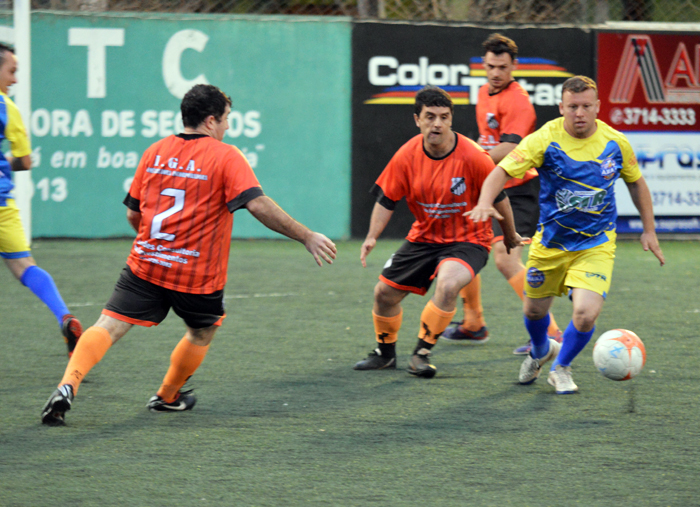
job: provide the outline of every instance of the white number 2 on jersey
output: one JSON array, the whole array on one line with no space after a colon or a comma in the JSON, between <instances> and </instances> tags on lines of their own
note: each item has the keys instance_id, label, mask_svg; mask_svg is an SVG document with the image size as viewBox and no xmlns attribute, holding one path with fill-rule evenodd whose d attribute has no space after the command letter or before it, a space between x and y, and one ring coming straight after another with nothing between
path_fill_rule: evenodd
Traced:
<instances>
[{"instance_id":1,"label":"white number 2 on jersey","mask_svg":"<svg viewBox=\"0 0 700 507\"><path fill-rule=\"evenodd\" d=\"M170 188L166 188L161 193L161 195L173 197L176 199L172 207L154 216L151 226L151 230L150 237L153 239L159 239L169 241L175 241L175 235L161 232L161 227L164 220L169 217L179 212L184 208L185 196L185 190Z\"/></svg>"}]
</instances>

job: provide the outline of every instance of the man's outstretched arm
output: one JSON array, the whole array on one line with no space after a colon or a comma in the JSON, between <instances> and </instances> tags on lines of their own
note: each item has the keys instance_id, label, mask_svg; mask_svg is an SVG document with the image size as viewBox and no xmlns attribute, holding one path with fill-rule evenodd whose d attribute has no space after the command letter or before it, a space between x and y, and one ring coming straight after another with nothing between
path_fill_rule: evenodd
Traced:
<instances>
[{"instance_id":1,"label":"man's outstretched arm","mask_svg":"<svg viewBox=\"0 0 700 507\"><path fill-rule=\"evenodd\" d=\"M335 244L324 235L313 231L295 220L290 216L268 196L263 195L249 201L244 205L255 218L268 228L303 244L312 255L319 266L323 265L322 260L331 265L336 256L337 252Z\"/></svg>"}]
</instances>

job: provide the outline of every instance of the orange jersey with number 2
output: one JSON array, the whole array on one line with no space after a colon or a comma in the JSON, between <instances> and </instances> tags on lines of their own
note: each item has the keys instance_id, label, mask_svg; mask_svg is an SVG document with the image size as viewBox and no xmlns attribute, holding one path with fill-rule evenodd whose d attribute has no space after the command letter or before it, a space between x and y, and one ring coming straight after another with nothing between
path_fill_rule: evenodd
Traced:
<instances>
[{"instance_id":1,"label":"orange jersey with number 2","mask_svg":"<svg viewBox=\"0 0 700 507\"><path fill-rule=\"evenodd\" d=\"M146 150L137 169L125 203L131 210L141 212L140 226L127 263L136 276L165 288L192 294L207 294L223 289L226 282L234 211L242 207L253 198L263 195L259 182L245 157L236 147L220 142L209 136L181 134L161 139Z\"/></svg>"}]
</instances>

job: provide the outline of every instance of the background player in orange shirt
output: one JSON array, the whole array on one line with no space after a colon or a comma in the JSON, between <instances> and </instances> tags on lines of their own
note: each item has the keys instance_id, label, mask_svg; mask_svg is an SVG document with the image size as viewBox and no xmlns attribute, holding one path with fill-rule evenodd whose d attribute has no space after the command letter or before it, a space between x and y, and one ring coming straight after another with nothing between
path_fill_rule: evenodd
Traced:
<instances>
[{"instance_id":1,"label":"background player in orange shirt","mask_svg":"<svg viewBox=\"0 0 700 507\"><path fill-rule=\"evenodd\" d=\"M496 165L525 137L535 131L536 123L535 110L529 99L529 94L511 77L517 63L518 48L514 41L498 33L489 36L482 45L485 51L483 60L488 82L480 88L476 109L479 132L479 145L487 150ZM539 175L532 167L524 177L510 180L505 187L512 208L517 232L524 238L531 238L535 234L539 216ZM483 315L481 300L481 278L479 274L460 293L464 303L464 321L443 331L442 338L452 341L482 343L487 342L489 335ZM494 237L492 245L496 266L520 298L524 297L525 266L522 262L522 247L515 247L509 253L506 249L498 222L493 220ZM563 336L551 314L548 335L560 343ZM530 353L530 341L525 345L515 349L513 354L522 355Z\"/></svg>"},{"instance_id":2,"label":"background player in orange shirt","mask_svg":"<svg viewBox=\"0 0 700 507\"><path fill-rule=\"evenodd\" d=\"M437 285L433 297L428 301L421 315L418 341L408 366L408 372L419 377L431 378L436 374L436 367L429 362L430 351L454 315L456 298L461 288L470 282L486 263L493 233L490 222L474 223L463 216L478 200L482 183L495 166L485 151L474 142L452 131L453 104L449 95L439 88L428 86L417 93L415 101L414 119L421 132L401 147L381 174L371 191L377 198L371 217L369 231L361 249L360 261L366 268L366 259L392 216L396 202L405 197L409 208L416 219L404 243L386 263L374 291L373 320L378 347L353 367L357 370L370 370L396 368L396 343L403 316L401 301L410 293L424 295L437 277ZM501 221L506 249L520 245L520 237L516 234L507 197L503 194L495 205Z\"/></svg>"},{"instance_id":3,"label":"background player in orange shirt","mask_svg":"<svg viewBox=\"0 0 700 507\"><path fill-rule=\"evenodd\" d=\"M61 425L81 382L92 367L100 361L110 347L134 325L153 326L161 322L171 308L185 321L187 332L172 352L170 365L162 384L147 406L151 411L181 411L191 409L197 400L191 391L180 391L186 381L199 367L224 317L223 292L226 279L234 210L245 208L265 226L304 244L319 265L324 261L331 264L336 255L336 246L326 236L310 230L287 215L277 204L264 194L252 169L240 149L221 142L228 127L231 99L213 85L196 85L184 97L181 104L184 132L158 141L144 153L125 201L128 221L137 232L129 258L112 295L96 324L83 334L67 367L63 378L42 411L42 423L52 425Z\"/></svg>"}]
</instances>

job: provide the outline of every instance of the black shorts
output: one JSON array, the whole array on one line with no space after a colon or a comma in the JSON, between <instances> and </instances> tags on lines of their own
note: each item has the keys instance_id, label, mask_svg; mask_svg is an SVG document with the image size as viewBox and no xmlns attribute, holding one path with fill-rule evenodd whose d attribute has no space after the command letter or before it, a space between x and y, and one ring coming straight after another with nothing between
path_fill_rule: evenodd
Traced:
<instances>
[{"instance_id":1,"label":"black shorts","mask_svg":"<svg viewBox=\"0 0 700 507\"><path fill-rule=\"evenodd\" d=\"M539 176L528 181L522 185L505 189L505 191L509 199L513 213L516 231L520 235L525 238L532 238L536 232L539 219L539 199L540 183ZM493 242L499 241L503 241L503 233L498 221L492 218L492 222L494 237Z\"/></svg>"},{"instance_id":2,"label":"black shorts","mask_svg":"<svg viewBox=\"0 0 700 507\"><path fill-rule=\"evenodd\" d=\"M469 269L474 277L486 265L488 258L488 250L483 246L466 242L442 244L426 243L417 243L405 241L386 263L379 279L395 289L412 292L423 296L429 289L441 263L448 260L453 260L459 262Z\"/></svg>"},{"instance_id":3,"label":"black shorts","mask_svg":"<svg viewBox=\"0 0 700 507\"><path fill-rule=\"evenodd\" d=\"M164 288L137 277L127 265L123 270L113 292L102 313L122 321L147 327L157 325L164 320L171 308L182 318L187 326L193 329L201 329L220 324L225 316L223 296L223 290L217 291L211 294L192 294L180 292Z\"/></svg>"}]
</instances>

